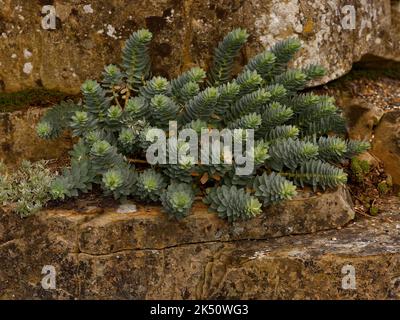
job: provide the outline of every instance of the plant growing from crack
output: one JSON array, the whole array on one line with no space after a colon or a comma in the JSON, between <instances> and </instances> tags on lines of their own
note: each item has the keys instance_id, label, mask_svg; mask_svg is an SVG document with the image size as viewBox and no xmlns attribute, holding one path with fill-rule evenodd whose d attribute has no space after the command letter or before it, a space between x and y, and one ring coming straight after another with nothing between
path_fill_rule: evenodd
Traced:
<instances>
[{"instance_id":1,"label":"plant growing from crack","mask_svg":"<svg viewBox=\"0 0 400 320\"><path fill-rule=\"evenodd\" d=\"M91 79L82 84L83 104L79 105L72 102L62 103L48 112L37 126L38 135L43 138L55 138L68 128L79 140L71 152L72 164L51 184L51 193L54 199L65 199L91 190L93 184L99 184L106 195L113 195L117 200L131 196L146 202L160 202L171 217L182 218L189 214L196 195L201 195L211 209L230 221L252 218L262 212L262 207L292 198L296 193L296 186L333 187L346 183L347 177L339 165L343 159L353 157L369 148L368 142L344 140L345 122L331 97L298 92L306 87L308 82L324 75L324 69L316 64L300 69L289 69L288 64L301 47L299 40L291 38L280 42L252 58L240 73L233 77L232 71L235 60L249 35L242 29L235 29L223 39L215 50L214 60L208 73L197 66L170 80L159 76L151 77L149 47L152 37L149 31L144 29L133 33L126 43L122 53L122 64L106 66L100 83ZM253 129L257 140L252 151L255 167L251 175L241 176L235 175L236 159L230 164L219 164L193 163L188 156L176 164L149 165L143 170L142 166L146 163L145 154L150 142L146 140L146 134L154 127L166 129L170 120L178 120L178 129L191 128L200 133L202 129ZM234 137L246 143L246 135ZM185 148L184 144L174 148Z\"/></svg>"}]
</instances>

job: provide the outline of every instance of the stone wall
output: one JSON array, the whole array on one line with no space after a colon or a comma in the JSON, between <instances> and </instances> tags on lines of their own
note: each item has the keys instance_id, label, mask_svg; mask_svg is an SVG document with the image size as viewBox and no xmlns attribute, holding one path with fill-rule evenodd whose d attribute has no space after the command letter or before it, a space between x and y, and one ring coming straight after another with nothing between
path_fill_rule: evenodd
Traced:
<instances>
[{"instance_id":1,"label":"stone wall","mask_svg":"<svg viewBox=\"0 0 400 320\"><path fill-rule=\"evenodd\" d=\"M113 208L97 208L89 213L87 204L82 210L47 210L27 219L21 219L9 212L0 209L0 299L91 299L173 299L228 298L235 299L400 298L399 287L400 282L399 215L384 214L375 221L365 220L349 226L354 216L351 200L344 188L316 195L305 191L295 200L272 207L259 218L231 225L207 213L203 206L196 205L193 215L179 222L169 221L159 208L145 207L133 213L121 214ZM0 91L13 92L32 87L43 87L76 94L83 80L99 76L104 64L118 63L122 44L132 31L145 27L154 32L153 55L154 73L172 77L193 65L208 66L214 45L233 27L246 27L251 35L249 43L238 60L241 65L255 53L281 39L291 36L300 38L305 44L295 64L320 63L328 69L327 75L319 84L337 78L349 71L353 63L367 53L400 61L400 6L398 1L380 0L319 0L218 0L214 1L174 0L112 0L108 1L44 0L36 1L0 0ZM37 108L0 115L0 158L11 164L23 159L58 158L71 147L71 139L66 136L55 142L43 142L35 138L34 125L44 110ZM381 146L391 145L398 151L398 137L387 136L386 132L393 132L399 114L391 113L384 117L376 131ZM359 272L357 290L344 291L341 286L342 266L352 264ZM54 265L58 273L56 290L43 290L40 285L44 265ZM55 30L44 30L41 26L43 5L54 5L57 15ZM346 4L355 6L356 24L354 29L345 29L341 21L347 15L342 10ZM394 163L400 159L374 145L373 152L388 157Z\"/></svg>"},{"instance_id":2,"label":"stone wall","mask_svg":"<svg viewBox=\"0 0 400 320\"><path fill-rule=\"evenodd\" d=\"M71 210L46 210L26 219L22 219L12 212L0 210L0 299L11 298L83 298L109 299L140 298L213 298L213 293L206 287L219 280L233 259L240 259L239 251L246 248L252 250L279 237L339 228L349 223L355 217L347 190L341 188L318 196L309 192L302 192L293 200L269 208L260 216L252 220L230 224L209 213L204 205L197 203L189 216L179 222L170 220L158 207L140 206L128 213L119 213L118 208L91 206L87 203L78 204ZM40 285L41 271L44 265L52 265L57 272L57 290L44 291ZM242 289L240 294L243 298L250 294L249 290ZM230 293L225 298L234 297Z\"/></svg>"},{"instance_id":3,"label":"stone wall","mask_svg":"<svg viewBox=\"0 0 400 320\"><path fill-rule=\"evenodd\" d=\"M67 133L55 140L44 140L39 138L36 133L36 124L46 111L46 108L37 108L31 107L26 109L10 113L0 113L0 160L10 166L17 166L24 160L36 161L42 159L49 160L54 159L58 159L63 156L66 156L68 152L72 147L72 138Z\"/></svg>"},{"instance_id":4,"label":"stone wall","mask_svg":"<svg viewBox=\"0 0 400 320\"><path fill-rule=\"evenodd\" d=\"M30 87L43 87L71 93L77 93L84 79L98 77L104 65L110 63L118 63L121 47L131 32L143 27L150 29L154 34L154 42L152 46L154 70L155 74L174 76L193 65L207 66L214 47L227 32L236 27L245 27L251 35L249 43L239 60L242 63L255 53L281 39L291 36L300 38L305 45L296 64L319 63L328 68L328 75L318 83L323 83L339 77L349 71L353 63L367 53L394 59L400 59L399 22L399 1L381 0L325 0L321 1L299 0L218 0L214 1L172 0L116 0L104 1L44 0L38 1L0 0L0 91L17 91ZM41 23L45 15L41 13L44 5L54 5L57 16L55 30L44 30ZM355 15L354 30L348 18L353 7Z\"/></svg>"},{"instance_id":5,"label":"stone wall","mask_svg":"<svg viewBox=\"0 0 400 320\"><path fill-rule=\"evenodd\" d=\"M138 211L123 214L112 208L97 208L100 210L48 210L26 219L21 219L9 212L0 211L0 299L250 299L400 299L399 283L400 265L399 233L400 215L389 211L374 219L367 219L351 224L349 220L355 217L345 191L340 189L318 197L302 196L279 206L267 209L263 215L257 219L231 225L206 212L205 206L195 205L192 215L179 222L171 221L156 207L139 207ZM56 288L51 290L44 289L41 284L43 266L53 266L56 273ZM352 288L343 287L342 282L347 271L342 269L349 264L355 268L356 286ZM334 229L346 226L339 231Z\"/></svg>"}]
</instances>

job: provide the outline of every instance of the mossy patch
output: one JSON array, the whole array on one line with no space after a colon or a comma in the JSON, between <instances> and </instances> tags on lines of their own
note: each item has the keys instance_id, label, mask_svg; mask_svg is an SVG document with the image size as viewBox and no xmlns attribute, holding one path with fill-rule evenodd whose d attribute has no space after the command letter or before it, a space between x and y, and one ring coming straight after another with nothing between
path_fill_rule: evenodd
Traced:
<instances>
[{"instance_id":1,"label":"mossy patch","mask_svg":"<svg viewBox=\"0 0 400 320\"><path fill-rule=\"evenodd\" d=\"M370 171L370 166L368 162L364 160L361 160L357 158L353 158L351 161L351 170L352 174L355 178L355 179L358 183L362 183L364 181L365 177Z\"/></svg>"},{"instance_id":2,"label":"mossy patch","mask_svg":"<svg viewBox=\"0 0 400 320\"><path fill-rule=\"evenodd\" d=\"M48 90L41 88L43 89L28 89L23 91L12 93L0 93L0 112L10 112L20 110L28 106L42 106L44 107L52 105L58 102L67 98L68 96L67 94L57 91L52 90Z\"/></svg>"}]
</instances>

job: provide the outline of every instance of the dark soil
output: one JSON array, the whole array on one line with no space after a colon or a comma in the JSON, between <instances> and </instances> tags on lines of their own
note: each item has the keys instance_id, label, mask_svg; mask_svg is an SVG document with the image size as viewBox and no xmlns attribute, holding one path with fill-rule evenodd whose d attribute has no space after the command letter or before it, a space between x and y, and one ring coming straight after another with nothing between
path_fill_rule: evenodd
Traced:
<instances>
[{"instance_id":1,"label":"dark soil","mask_svg":"<svg viewBox=\"0 0 400 320\"><path fill-rule=\"evenodd\" d=\"M321 94L326 94L335 97L339 107L339 103L343 97L355 98L382 109L386 112L391 110L400 109L400 63L378 59L371 57L367 57L365 61L355 64L351 72L341 78L326 85L306 90ZM400 192L395 188L390 188L384 194L378 187L379 183L385 182L388 178L382 167L375 168L365 175L362 181L357 180L351 170L350 163L344 166L349 176L348 184L355 204L355 211L361 215L379 214L379 212L388 211L385 207L388 202L387 199L398 199L400 203ZM399 204L396 211L400 212L400 206Z\"/></svg>"},{"instance_id":2,"label":"dark soil","mask_svg":"<svg viewBox=\"0 0 400 320\"><path fill-rule=\"evenodd\" d=\"M378 60L375 65L368 61L355 64L351 72L344 76L326 85L314 88L310 90L319 94L327 94L336 98L337 101L340 101L342 97L358 98L367 102L386 111L400 109L400 63L383 60ZM380 64L383 68L375 67Z\"/></svg>"}]
</instances>

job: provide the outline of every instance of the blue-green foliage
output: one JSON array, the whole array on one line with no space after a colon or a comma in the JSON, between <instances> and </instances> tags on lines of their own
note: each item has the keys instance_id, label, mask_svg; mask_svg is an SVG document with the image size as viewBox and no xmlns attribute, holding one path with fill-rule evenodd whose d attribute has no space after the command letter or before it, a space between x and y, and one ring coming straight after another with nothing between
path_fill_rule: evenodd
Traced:
<instances>
[{"instance_id":1,"label":"blue-green foliage","mask_svg":"<svg viewBox=\"0 0 400 320\"><path fill-rule=\"evenodd\" d=\"M235 58L236 58L239 53L242 46L246 43L248 36L246 30L238 28L229 33L219 44L215 50L214 57L214 61L210 71L210 75L209 79L211 84L218 86L227 82L231 79L231 75Z\"/></svg>"},{"instance_id":2,"label":"blue-green foliage","mask_svg":"<svg viewBox=\"0 0 400 320\"><path fill-rule=\"evenodd\" d=\"M181 219L185 217L189 214L193 204L195 198L195 194L191 186L192 185L180 183L171 183L168 187L161 195L161 199L164 210L169 214L169 216L177 219Z\"/></svg>"},{"instance_id":3,"label":"blue-green foliage","mask_svg":"<svg viewBox=\"0 0 400 320\"><path fill-rule=\"evenodd\" d=\"M59 137L68 126L70 120L73 114L77 111L81 110L81 106L77 105L72 101L68 101L66 102L62 102L51 109L43 116L41 120L37 126L37 133L40 138L45 139L51 139Z\"/></svg>"},{"instance_id":4,"label":"blue-green foliage","mask_svg":"<svg viewBox=\"0 0 400 320\"><path fill-rule=\"evenodd\" d=\"M239 189L235 186L228 187L224 185L221 187L213 188L204 200L205 203L209 205L211 210L215 211L219 217L226 219L230 222L233 222L239 220L246 220L254 217L262 213L261 204L257 198L249 194L243 189Z\"/></svg>"},{"instance_id":5,"label":"blue-green foliage","mask_svg":"<svg viewBox=\"0 0 400 320\"><path fill-rule=\"evenodd\" d=\"M110 65L105 68L101 82L89 80L82 85L83 104L78 106L72 102L62 103L46 113L37 127L38 135L43 138L55 138L69 128L78 141L71 153L71 165L52 183L51 192L54 199L65 199L90 191L94 185L100 186L105 194L117 199L132 197L148 203L161 203L170 217L181 219L189 214L196 195L206 195L205 201L218 215L231 221L251 218L262 212L261 206L293 198L296 194L295 185L310 185L314 187L333 187L346 183L346 174L338 165L346 158L351 158L369 148L368 142L350 141L331 134L345 132L345 122L331 97L299 92L311 81L326 74L321 66L313 65L298 69L288 69L288 64L300 49L300 40L292 38L282 41L252 58L236 77L233 73L235 61L248 37L246 30L236 29L228 34L218 45L208 74L201 68L195 67L170 80L156 75L150 79L150 66L149 45L153 35L147 30L140 30L132 34L123 49L121 66ZM153 128L167 130L170 120L178 120L178 129L194 129L200 139L201 131L235 129L234 140L247 144L247 132L240 129L253 129L256 140L249 154L254 162L254 171L248 176L236 176L237 158L231 163L223 163L226 153L221 152L218 163L199 163L190 154L187 143L171 144L167 148L179 154L175 162L150 166L144 161L146 152L151 143L147 138ZM200 155L206 157L203 149Z\"/></svg>"},{"instance_id":6,"label":"blue-green foliage","mask_svg":"<svg viewBox=\"0 0 400 320\"><path fill-rule=\"evenodd\" d=\"M143 84L149 73L150 69L150 59L148 51L148 46L152 38L152 34L146 29L142 29L138 31L133 33L127 41L123 50L122 54L122 58L123 62L122 65L127 76L127 83L134 89L138 87Z\"/></svg>"}]
</instances>

